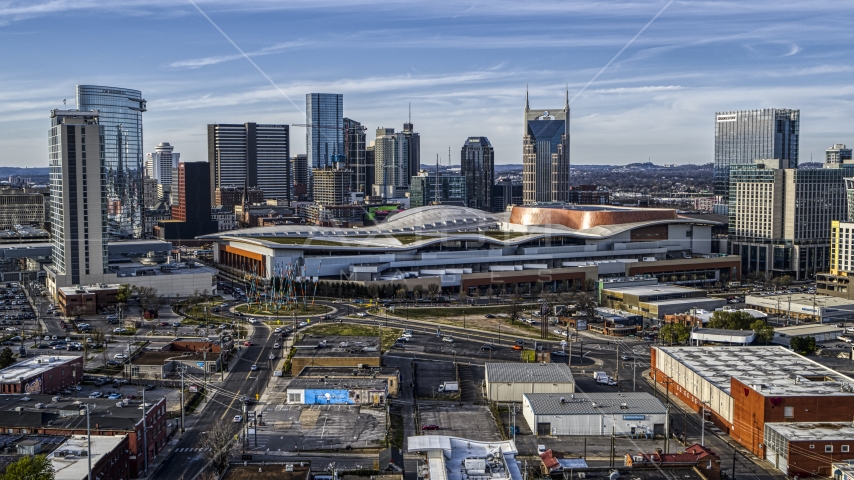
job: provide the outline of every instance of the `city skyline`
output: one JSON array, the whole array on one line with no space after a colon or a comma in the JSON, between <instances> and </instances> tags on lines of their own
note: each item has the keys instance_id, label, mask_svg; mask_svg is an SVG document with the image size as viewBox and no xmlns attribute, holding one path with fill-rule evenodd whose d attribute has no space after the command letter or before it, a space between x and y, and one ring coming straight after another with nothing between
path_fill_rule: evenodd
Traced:
<instances>
[{"instance_id":1,"label":"city skyline","mask_svg":"<svg viewBox=\"0 0 854 480\"><path fill-rule=\"evenodd\" d=\"M190 3L177 6L157 0L141 0L129 8L123 2L13 3L0 8L0 35L16 48L4 49L0 96L7 114L1 122L3 153L0 164L14 166L46 163L43 139L46 112L72 100L75 84L119 85L143 91L148 102L144 151L150 151L161 141L176 144L189 161L205 158L205 126L210 123L258 122L284 124L305 122L303 95L313 92L337 92L346 96L346 115L368 127L368 143L376 127L403 124L412 103L412 121L419 127L425 159L437 154L446 161L447 150L471 136L487 136L495 148L496 164L521 163L522 149L518 113L527 83L533 105L551 105L562 100L564 88L569 89L573 112L571 155L574 164L622 164L648 160L658 163L711 163L714 139L710 132L716 111L793 107L803 112L801 162L817 159L834 143L853 143L854 115L844 107L854 90L845 80L852 68L852 34L836 22L854 7L832 2L726 3L715 6L691 2L674 2L626 48L632 37L668 4L664 1L625 3L605 11L600 4L547 2L523 7L507 1L484 5L444 2L439 5L397 5L372 2L297 2L287 5L216 0L197 4L259 67L261 74ZM104 36L145 35L146 42L101 44L101 55L85 59L70 45L56 45L46 33L71 21L81 28L98 27ZM305 153L301 131L293 136L292 153ZM626 154L602 156L602 146ZM406 55L374 55L377 48ZM36 64L30 60L41 55L52 60Z\"/></svg>"}]
</instances>

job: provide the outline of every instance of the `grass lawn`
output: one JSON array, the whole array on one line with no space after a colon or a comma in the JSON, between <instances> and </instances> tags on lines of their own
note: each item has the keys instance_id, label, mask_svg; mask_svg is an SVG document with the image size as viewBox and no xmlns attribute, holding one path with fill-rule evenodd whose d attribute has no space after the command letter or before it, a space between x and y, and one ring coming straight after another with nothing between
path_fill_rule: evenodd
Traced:
<instances>
[{"instance_id":1,"label":"grass lawn","mask_svg":"<svg viewBox=\"0 0 854 480\"><path fill-rule=\"evenodd\" d=\"M381 350L387 351L399 336L403 329L387 327L378 327L363 325L356 325L341 323L336 324L318 324L308 327L304 332L314 335L365 336L375 336L379 335L381 338Z\"/></svg>"},{"instance_id":2,"label":"grass lawn","mask_svg":"<svg viewBox=\"0 0 854 480\"><path fill-rule=\"evenodd\" d=\"M298 304L296 310L289 310L282 308L279 309L278 316L285 318L290 317L293 313L299 316L316 315L323 315L332 311L332 309L324 305L317 304L315 305L309 305ZM245 304L235 307L236 311L252 315L259 315L276 316L275 306L269 309L264 305L251 305Z\"/></svg>"},{"instance_id":3,"label":"grass lawn","mask_svg":"<svg viewBox=\"0 0 854 480\"><path fill-rule=\"evenodd\" d=\"M529 335L529 336L540 335L540 324L533 326L520 321L511 323L508 317L485 318L485 314L509 314L512 310L512 306L506 305L497 305L493 306L445 307L417 307L408 309L408 319L427 321L442 325L463 326L485 331L497 332L500 324L501 333ZM521 316L531 317L532 309L538 309L540 304L521 304L517 307ZM407 308L399 307L389 314L401 318L407 318ZM380 310L375 314L382 317L385 313ZM555 328L550 326L550 332Z\"/></svg>"}]
</instances>

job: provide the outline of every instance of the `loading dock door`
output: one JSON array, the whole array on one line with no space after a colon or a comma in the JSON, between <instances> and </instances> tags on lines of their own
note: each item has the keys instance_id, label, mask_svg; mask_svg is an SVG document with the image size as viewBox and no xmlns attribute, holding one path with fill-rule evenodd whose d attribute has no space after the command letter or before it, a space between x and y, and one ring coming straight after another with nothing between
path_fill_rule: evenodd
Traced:
<instances>
[{"instance_id":1,"label":"loading dock door","mask_svg":"<svg viewBox=\"0 0 854 480\"><path fill-rule=\"evenodd\" d=\"M537 435L540 436L547 436L551 434L551 424L549 423L537 423Z\"/></svg>"},{"instance_id":2,"label":"loading dock door","mask_svg":"<svg viewBox=\"0 0 854 480\"><path fill-rule=\"evenodd\" d=\"M659 436L659 435L663 436L665 435L665 431L664 424L654 424L653 427L653 435L655 436Z\"/></svg>"}]
</instances>

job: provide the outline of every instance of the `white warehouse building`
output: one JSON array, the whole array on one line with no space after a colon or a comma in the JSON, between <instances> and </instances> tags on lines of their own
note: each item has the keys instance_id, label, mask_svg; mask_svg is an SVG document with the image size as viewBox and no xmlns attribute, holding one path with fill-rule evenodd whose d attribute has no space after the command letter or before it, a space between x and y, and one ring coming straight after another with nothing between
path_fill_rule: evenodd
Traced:
<instances>
[{"instance_id":1,"label":"white warehouse building","mask_svg":"<svg viewBox=\"0 0 854 480\"><path fill-rule=\"evenodd\" d=\"M667 415L665 406L656 398L647 393L612 393L561 394L551 394L539 393L523 395L522 410L524 418L531 429L537 436L548 435L556 436L569 435L609 435L613 432L617 435L633 436L637 438L651 438L656 434L663 435Z\"/></svg>"},{"instance_id":2,"label":"white warehouse building","mask_svg":"<svg viewBox=\"0 0 854 480\"><path fill-rule=\"evenodd\" d=\"M556 363L485 363L485 382L487 399L492 402L522 402L522 395L528 393L553 393L569 395L575 391L575 385L573 376L567 364Z\"/></svg>"}]
</instances>

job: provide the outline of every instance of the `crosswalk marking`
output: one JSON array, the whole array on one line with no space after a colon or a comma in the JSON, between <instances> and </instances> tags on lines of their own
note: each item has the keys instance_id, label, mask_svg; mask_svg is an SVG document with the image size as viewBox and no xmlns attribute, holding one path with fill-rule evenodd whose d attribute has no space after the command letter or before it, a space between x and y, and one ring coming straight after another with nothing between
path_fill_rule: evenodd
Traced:
<instances>
[{"instance_id":1,"label":"crosswalk marking","mask_svg":"<svg viewBox=\"0 0 854 480\"><path fill-rule=\"evenodd\" d=\"M175 450L175 452L179 453L196 452L201 452L209 450L208 448L197 448L187 447L183 447Z\"/></svg>"}]
</instances>

